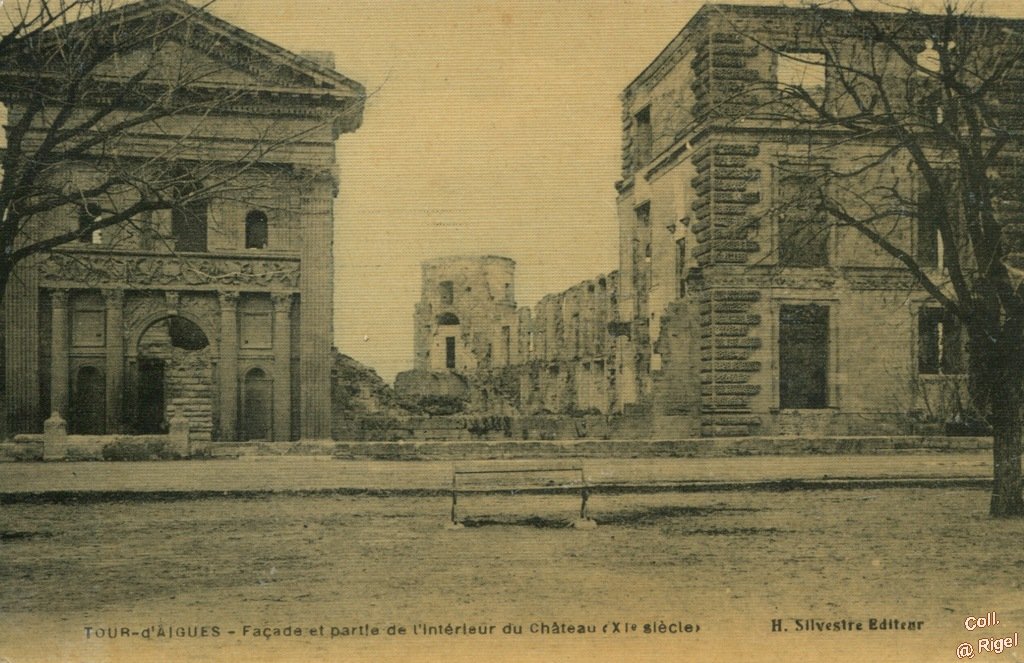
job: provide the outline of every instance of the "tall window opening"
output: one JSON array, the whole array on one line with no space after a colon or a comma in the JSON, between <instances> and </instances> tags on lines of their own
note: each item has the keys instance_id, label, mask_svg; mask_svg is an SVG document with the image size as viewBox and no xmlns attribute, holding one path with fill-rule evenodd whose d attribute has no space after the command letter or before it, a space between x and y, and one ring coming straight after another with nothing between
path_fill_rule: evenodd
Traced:
<instances>
[{"instance_id":1,"label":"tall window opening","mask_svg":"<svg viewBox=\"0 0 1024 663\"><path fill-rule=\"evenodd\" d=\"M917 196L917 233L915 251L915 258L920 266L928 268L944 269L944 260L945 248L940 230L940 221L944 215L948 218L953 218L958 214L954 206L958 198L956 179L949 173L940 173L946 195L935 194L927 185L922 183L923 190Z\"/></svg>"},{"instance_id":2,"label":"tall window opening","mask_svg":"<svg viewBox=\"0 0 1024 663\"><path fill-rule=\"evenodd\" d=\"M454 305L454 285L452 281L443 281L439 283L439 296L441 305L446 306Z\"/></svg>"},{"instance_id":3,"label":"tall window opening","mask_svg":"<svg viewBox=\"0 0 1024 663\"><path fill-rule=\"evenodd\" d=\"M445 337L445 364L447 369L456 369L456 340L454 336Z\"/></svg>"},{"instance_id":4,"label":"tall window opening","mask_svg":"<svg viewBox=\"0 0 1024 663\"><path fill-rule=\"evenodd\" d=\"M936 221L936 215L940 213L936 206L940 203L930 191L925 191L918 195L917 240L915 258L921 267L940 268L942 248L942 239Z\"/></svg>"},{"instance_id":5,"label":"tall window opening","mask_svg":"<svg viewBox=\"0 0 1024 663\"><path fill-rule=\"evenodd\" d=\"M635 207L634 213L635 211L636 224L638 227L645 228L650 226L651 220L651 210L649 201Z\"/></svg>"},{"instance_id":6,"label":"tall window opening","mask_svg":"<svg viewBox=\"0 0 1024 663\"><path fill-rule=\"evenodd\" d=\"M245 219L245 248L250 249L263 249L267 247L268 243L268 219L266 214L261 211L255 210L249 212Z\"/></svg>"},{"instance_id":7,"label":"tall window opening","mask_svg":"<svg viewBox=\"0 0 1024 663\"><path fill-rule=\"evenodd\" d=\"M828 407L829 323L829 307L811 304L807 305L783 305L780 310L779 327L779 369L780 409L820 409Z\"/></svg>"},{"instance_id":8,"label":"tall window opening","mask_svg":"<svg viewBox=\"0 0 1024 663\"><path fill-rule=\"evenodd\" d=\"M920 374L945 374L950 375L961 374L965 371L964 352L964 337L961 326L956 318L941 308L921 308L918 317L918 370Z\"/></svg>"},{"instance_id":9,"label":"tall window opening","mask_svg":"<svg viewBox=\"0 0 1024 663\"><path fill-rule=\"evenodd\" d=\"M640 167L649 162L652 156L653 138L653 134L651 120L651 109L649 105L643 108L634 115L634 133L633 137L636 162L636 166Z\"/></svg>"},{"instance_id":10,"label":"tall window opening","mask_svg":"<svg viewBox=\"0 0 1024 663\"><path fill-rule=\"evenodd\" d=\"M208 203L204 200L186 202L172 210L172 234L175 240L175 250L182 252L207 252L207 233Z\"/></svg>"},{"instance_id":11,"label":"tall window opening","mask_svg":"<svg viewBox=\"0 0 1024 663\"><path fill-rule=\"evenodd\" d=\"M821 208L821 180L812 174L785 173L780 175L778 183L778 198L780 205L778 220L778 253L779 265L787 267L823 267L828 265L829 227L827 216Z\"/></svg>"}]
</instances>

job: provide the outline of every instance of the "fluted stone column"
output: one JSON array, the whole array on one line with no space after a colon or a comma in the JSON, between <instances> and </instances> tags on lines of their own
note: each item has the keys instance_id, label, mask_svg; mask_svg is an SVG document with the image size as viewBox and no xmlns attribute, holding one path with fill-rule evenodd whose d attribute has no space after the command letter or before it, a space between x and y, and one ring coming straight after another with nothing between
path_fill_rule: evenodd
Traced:
<instances>
[{"instance_id":1,"label":"fluted stone column","mask_svg":"<svg viewBox=\"0 0 1024 663\"><path fill-rule=\"evenodd\" d=\"M52 326L51 335L51 410L59 413L66 418L68 414L69 384L69 367L68 356L69 350L68 335L69 331L67 310L68 302L68 291L63 289L51 291Z\"/></svg>"},{"instance_id":2,"label":"fluted stone column","mask_svg":"<svg viewBox=\"0 0 1024 663\"><path fill-rule=\"evenodd\" d=\"M302 240L299 311L301 436L307 439L325 439L331 436L331 403L330 398L333 331L333 205L336 183L330 170L306 171L301 200Z\"/></svg>"},{"instance_id":3,"label":"fluted stone column","mask_svg":"<svg viewBox=\"0 0 1024 663\"><path fill-rule=\"evenodd\" d=\"M292 298L291 294L273 294L274 321L273 326L274 367L273 392L273 438L276 442L289 440L291 436L291 363L290 359L291 337L291 322L290 317Z\"/></svg>"},{"instance_id":4,"label":"fluted stone column","mask_svg":"<svg viewBox=\"0 0 1024 663\"><path fill-rule=\"evenodd\" d=\"M220 355L219 362L220 420L220 440L231 441L238 439L237 426L238 402L238 351L237 306L239 296L237 292L220 292L219 296L220 312Z\"/></svg>"},{"instance_id":5,"label":"fluted stone column","mask_svg":"<svg viewBox=\"0 0 1024 663\"><path fill-rule=\"evenodd\" d=\"M49 412L40 412L39 373L39 341L40 337L39 320L40 271L38 263L41 257L28 258L15 268L7 284L5 297L2 303L6 333L3 339L5 347L0 347L0 352L5 352L4 368L6 383L6 416L0 419L0 439L17 432L37 432L41 415L46 416Z\"/></svg>"},{"instance_id":6,"label":"fluted stone column","mask_svg":"<svg viewBox=\"0 0 1024 663\"><path fill-rule=\"evenodd\" d=\"M106 302L106 390L107 394L106 405L106 433L120 432L124 385L124 350L123 313L124 291L119 289L108 289L103 292Z\"/></svg>"}]
</instances>

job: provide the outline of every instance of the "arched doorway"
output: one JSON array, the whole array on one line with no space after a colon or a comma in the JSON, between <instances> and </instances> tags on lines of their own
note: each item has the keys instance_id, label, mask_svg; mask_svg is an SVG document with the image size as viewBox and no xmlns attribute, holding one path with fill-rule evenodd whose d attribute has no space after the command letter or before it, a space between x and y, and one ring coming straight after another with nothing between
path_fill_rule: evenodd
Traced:
<instances>
[{"instance_id":1,"label":"arched doorway","mask_svg":"<svg viewBox=\"0 0 1024 663\"><path fill-rule=\"evenodd\" d=\"M173 412L182 413L190 422L190 435L208 435L212 430L213 412L212 359L207 336L196 323L182 316L167 316L151 322L139 337L136 350L134 429L137 433L150 434L165 433L168 429L168 422Z\"/></svg>"},{"instance_id":2,"label":"arched doorway","mask_svg":"<svg viewBox=\"0 0 1024 663\"><path fill-rule=\"evenodd\" d=\"M105 419L106 389L104 374L95 366L83 366L76 373L73 387L72 402L69 409L70 419L70 432L77 434L103 434L105 430Z\"/></svg>"},{"instance_id":3,"label":"arched doorway","mask_svg":"<svg viewBox=\"0 0 1024 663\"><path fill-rule=\"evenodd\" d=\"M269 440L271 436L272 381L261 368L253 368L245 374L243 388L242 420L241 424L244 440Z\"/></svg>"}]
</instances>

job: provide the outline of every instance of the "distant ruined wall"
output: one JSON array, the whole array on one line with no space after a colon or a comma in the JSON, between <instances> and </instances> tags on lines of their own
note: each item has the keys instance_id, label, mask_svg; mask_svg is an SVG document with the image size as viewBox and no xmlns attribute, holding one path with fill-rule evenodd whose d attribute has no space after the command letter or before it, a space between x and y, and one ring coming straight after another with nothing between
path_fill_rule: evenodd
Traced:
<instances>
[{"instance_id":1,"label":"distant ruined wall","mask_svg":"<svg viewBox=\"0 0 1024 663\"><path fill-rule=\"evenodd\" d=\"M422 297L415 310L415 368L396 378L396 393L407 398L461 397L467 413L499 415L593 412L610 413L614 406L614 340L609 334L610 323L614 322L618 281L617 271L588 280L559 293L546 296L533 308L515 308L513 260L495 256L438 258L423 264ZM460 378L457 395L445 374Z\"/></svg>"}]
</instances>

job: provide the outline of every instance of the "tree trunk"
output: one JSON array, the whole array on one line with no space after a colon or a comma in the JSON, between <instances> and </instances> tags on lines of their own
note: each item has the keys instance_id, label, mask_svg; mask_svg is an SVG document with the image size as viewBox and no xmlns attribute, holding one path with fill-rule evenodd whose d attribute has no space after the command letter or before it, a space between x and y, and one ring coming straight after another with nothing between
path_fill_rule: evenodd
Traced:
<instances>
[{"instance_id":1,"label":"tree trunk","mask_svg":"<svg viewBox=\"0 0 1024 663\"><path fill-rule=\"evenodd\" d=\"M1022 498L1022 479L1021 466L1022 444L1021 436L1022 424L1019 414L1020 408L1019 395L1010 393L1013 388L992 390L997 400L992 403L993 451L993 486L990 507L990 516L999 518L1024 517L1024 498Z\"/></svg>"}]
</instances>

